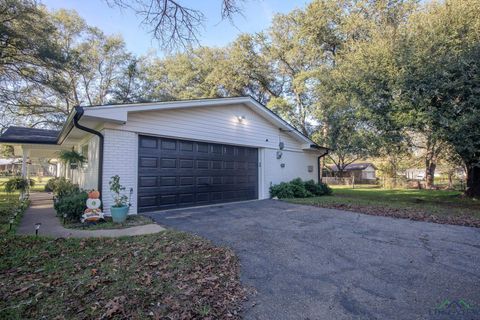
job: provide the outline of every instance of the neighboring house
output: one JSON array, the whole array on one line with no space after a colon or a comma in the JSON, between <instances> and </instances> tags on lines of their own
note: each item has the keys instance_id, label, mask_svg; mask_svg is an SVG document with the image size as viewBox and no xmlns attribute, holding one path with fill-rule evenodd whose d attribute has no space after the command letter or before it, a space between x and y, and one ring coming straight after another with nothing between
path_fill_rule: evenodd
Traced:
<instances>
[{"instance_id":1,"label":"neighboring house","mask_svg":"<svg viewBox=\"0 0 480 320\"><path fill-rule=\"evenodd\" d=\"M377 168L371 163L353 163L346 166L343 171L341 175L342 177L355 178L355 180L359 182L363 180L364 181L369 180L367 181L372 181L376 180L376 172ZM335 177L340 176L340 172L339 168L335 165L329 166L330 175Z\"/></svg>"},{"instance_id":2,"label":"neighboring house","mask_svg":"<svg viewBox=\"0 0 480 320\"><path fill-rule=\"evenodd\" d=\"M466 178L466 174L464 169L460 167L450 171L441 169L443 168L437 168L435 171L434 177L437 178L444 176L448 176L449 174L453 177L460 179L464 179ZM425 178L425 173L426 173L424 168L410 168L403 171L400 175L404 175L407 179L412 180L424 180Z\"/></svg>"},{"instance_id":3,"label":"neighboring house","mask_svg":"<svg viewBox=\"0 0 480 320\"><path fill-rule=\"evenodd\" d=\"M0 158L0 173L9 176L13 175L17 175L21 172L22 164L22 160L17 158ZM48 163L43 163L46 161L33 163L30 161L28 161L28 170L32 175L39 176L54 176L56 173L56 166L52 165Z\"/></svg>"},{"instance_id":4,"label":"neighboring house","mask_svg":"<svg viewBox=\"0 0 480 320\"><path fill-rule=\"evenodd\" d=\"M20 159L10 158L1 158L0 161L0 172L4 174L15 174L15 173L20 171L21 169L22 163L18 160Z\"/></svg>"},{"instance_id":5,"label":"neighboring house","mask_svg":"<svg viewBox=\"0 0 480 320\"><path fill-rule=\"evenodd\" d=\"M411 180L424 180L425 176L425 169L417 168L410 168L405 170L403 175L408 179ZM438 171L436 171L434 176L438 176L439 175Z\"/></svg>"},{"instance_id":6,"label":"neighboring house","mask_svg":"<svg viewBox=\"0 0 480 320\"><path fill-rule=\"evenodd\" d=\"M319 159L327 153L328 149L319 146L291 126L274 113L250 97L226 98L131 104L108 105L89 107L78 107L70 114L61 131L9 127L0 138L0 143L13 145L16 155L23 157L23 162L36 157L55 157L59 150L73 148L88 157L88 164L74 171L59 164L58 175L67 176L84 188L101 190L104 209L108 213L112 200L108 183L112 176L119 175L127 193L132 190L131 213L235 201L268 198L270 185L297 178L318 180ZM23 174L27 175L26 168L22 168Z\"/></svg>"}]
</instances>

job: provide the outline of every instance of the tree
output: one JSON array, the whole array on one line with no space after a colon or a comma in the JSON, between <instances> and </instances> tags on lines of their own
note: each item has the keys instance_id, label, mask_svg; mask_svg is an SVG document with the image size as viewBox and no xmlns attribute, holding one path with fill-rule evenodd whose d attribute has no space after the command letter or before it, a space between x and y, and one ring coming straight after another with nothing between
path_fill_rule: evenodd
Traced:
<instances>
[{"instance_id":1,"label":"tree","mask_svg":"<svg viewBox=\"0 0 480 320\"><path fill-rule=\"evenodd\" d=\"M25 111L27 105L34 108L40 106L40 101L30 98L41 92L42 87L51 81L47 75L47 69L60 69L64 63L60 48L56 45L54 35L55 27L48 18L48 13L37 5L35 1L23 0L7 0L0 3L0 106L1 126L7 126L13 124L14 119L18 121L18 116L29 118L30 113Z\"/></svg>"},{"instance_id":2,"label":"tree","mask_svg":"<svg viewBox=\"0 0 480 320\"><path fill-rule=\"evenodd\" d=\"M189 48L193 45L198 44L198 35L205 20L205 15L200 11L186 6L177 0L137 0L133 1L127 0L105 0L110 6L133 11L137 15L142 18L142 23L149 28L153 38L157 39L162 47L167 50L182 48ZM241 13L241 7L239 3L244 0L221 0L221 15L222 19L232 20L235 14Z\"/></svg>"},{"instance_id":3,"label":"tree","mask_svg":"<svg viewBox=\"0 0 480 320\"><path fill-rule=\"evenodd\" d=\"M114 95L115 88L124 81L124 76L134 58L125 48L123 40L117 36L106 36L100 30L88 26L76 12L64 10L48 12L34 2L17 0L8 0L6 8L0 12L0 18L4 22L1 42L2 58L0 62L0 112L2 125L11 125L14 118L17 124L58 128L63 125L64 120L76 105L92 105L113 102L119 97Z\"/></svg>"},{"instance_id":4,"label":"tree","mask_svg":"<svg viewBox=\"0 0 480 320\"><path fill-rule=\"evenodd\" d=\"M406 101L403 112L412 114L416 117L426 119L441 139L449 143L464 162L467 172L467 185L466 196L480 197L480 125L480 100L479 96L480 80L480 7L475 0L462 0L431 4L423 11L413 15L404 28L399 42L398 59L403 71L401 78L402 100Z\"/></svg>"}]
</instances>

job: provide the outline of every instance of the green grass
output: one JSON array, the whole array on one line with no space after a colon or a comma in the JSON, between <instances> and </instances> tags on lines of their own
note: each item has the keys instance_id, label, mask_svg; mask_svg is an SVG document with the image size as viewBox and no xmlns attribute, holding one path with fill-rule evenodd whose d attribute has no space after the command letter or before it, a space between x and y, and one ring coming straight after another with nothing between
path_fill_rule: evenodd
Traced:
<instances>
[{"instance_id":1,"label":"green grass","mask_svg":"<svg viewBox=\"0 0 480 320\"><path fill-rule=\"evenodd\" d=\"M434 215L440 217L466 217L470 219L480 220L480 201L473 199L463 198L460 192L456 191L438 190L385 189L368 187L369 188L357 188L353 189L345 187L334 187L333 195L329 196L300 199L290 199L286 201L302 204L305 204L328 207L337 207L342 206L349 207L354 211L358 211L368 213L368 209L381 210L398 209L410 214Z\"/></svg>"},{"instance_id":2,"label":"green grass","mask_svg":"<svg viewBox=\"0 0 480 320\"><path fill-rule=\"evenodd\" d=\"M19 193L10 193L0 192L0 235L8 233L14 233L16 229L19 224L26 206L20 208ZM12 229L10 231L10 221L13 220Z\"/></svg>"},{"instance_id":3,"label":"green grass","mask_svg":"<svg viewBox=\"0 0 480 320\"><path fill-rule=\"evenodd\" d=\"M106 218L106 220L95 224L83 224L79 222L75 223L76 222L68 222L64 225L66 228L79 229L89 230L112 229L120 229L149 224L154 223L150 218L140 215L129 215L124 223L120 224L118 223L114 223L110 218Z\"/></svg>"},{"instance_id":4,"label":"green grass","mask_svg":"<svg viewBox=\"0 0 480 320\"><path fill-rule=\"evenodd\" d=\"M35 181L35 185L29 190L32 192L43 192L44 190L45 185L50 178L53 178L51 177L40 177L32 176L34 177L30 177ZM4 189L3 184L13 177L0 177L0 190L3 191Z\"/></svg>"}]
</instances>

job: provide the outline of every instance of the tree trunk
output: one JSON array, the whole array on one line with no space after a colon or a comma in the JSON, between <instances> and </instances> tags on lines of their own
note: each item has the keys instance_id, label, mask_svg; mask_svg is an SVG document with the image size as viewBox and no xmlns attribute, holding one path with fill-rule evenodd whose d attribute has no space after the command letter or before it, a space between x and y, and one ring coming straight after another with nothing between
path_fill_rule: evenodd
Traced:
<instances>
[{"instance_id":1,"label":"tree trunk","mask_svg":"<svg viewBox=\"0 0 480 320\"><path fill-rule=\"evenodd\" d=\"M474 164L470 164L468 165L467 166L467 187L465 193L466 196L471 197L480 197L480 166Z\"/></svg>"},{"instance_id":2,"label":"tree trunk","mask_svg":"<svg viewBox=\"0 0 480 320\"><path fill-rule=\"evenodd\" d=\"M453 189L453 174L452 172L448 172L448 189Z\"/></svg>"},{"instance_id":3,"label":"tree trunk","mask_svg":"<svg viewBox=\"0 0 480 320\"><path fill-rule=\"evenodd\" d=\"M425 177L426 189L430 189L434 187L434 177L436 166L436 161L428 160L426 162L426 170Z\"/></svg>"},{"instance_id":4,"label":"tree trunk","mask_svg":"<svg viewBox=\"0 0 480 320\"><path fill-rule=\"evenodd\" d=\"M437 156L439 152L440 148L436 140L432 138L428 138L427 143L427 147L425 159L425 189L432 189L434 186L434 177L437 161Z\"/></svg>"}]
</instances>

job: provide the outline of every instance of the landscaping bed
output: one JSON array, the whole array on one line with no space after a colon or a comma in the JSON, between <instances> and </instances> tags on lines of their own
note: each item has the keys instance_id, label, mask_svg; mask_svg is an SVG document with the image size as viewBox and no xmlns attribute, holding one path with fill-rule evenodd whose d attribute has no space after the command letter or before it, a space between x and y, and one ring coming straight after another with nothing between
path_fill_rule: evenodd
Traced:
<instances>
[{"instance_id":1,"label":"landscaping bed","mask_svg":"<svg viewBox=\"0 0 480 320\"><path fill-rule=\"evenodd\" d=\"M286 201L293 203L358 212L373 215L408 219L418 221L424 221L445 224L449 224L467 226L480 228L480 201L473 199L467 199L462 197L460 192L439 190L397 190L375 189L353 189L335 188L332 196L298 199L287 199Z\"/></svg>"},{"instance_id":2,"label":"landscaping bed","mask_svg":"<svg viewBox=\"0 0 480 320\"><path fill-rule=\"evenodd\" d=\"M33 318L60 319L123 318L136 319L143 318L160 319L235 319L239 317L241 303L246 296L239 280L239 263L231 250L214 246L208 241L180 232L168 231L153 235L112 239L55 239L28 237L6 237L0 241L0 318L17 319Z\"/></svg>"},{"instance_id":3,"label":"landscaping bed","mask_svg":"<svg viewBox=\"0 0 480 320\"><path fill-rule=\"evenodd\" d=\"M29 204L28 200L21 202L19 199L19 193L10 193L0 192L0 234L14 233L16 229L19 224L24 212ZM10 226L10 222L13 222L11 228Z\"/></svg>"},{"instance_id":4,"label":"landscaping bed","mask_svg":"<svg viewBox=\"0 0 480 320\"><path fill-rule=\"evenodd\" d=\"M153 220L148 217L140 215L130 215L124 223L114 223L110 217L105 217L105 219L100 221L96 223L87 223L75 222L67 221L64 225L64 227L74 229L92 230L111 229L122 229L137 226L145 225L154 223Z\"/></svg>"}]
</instances>

